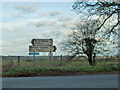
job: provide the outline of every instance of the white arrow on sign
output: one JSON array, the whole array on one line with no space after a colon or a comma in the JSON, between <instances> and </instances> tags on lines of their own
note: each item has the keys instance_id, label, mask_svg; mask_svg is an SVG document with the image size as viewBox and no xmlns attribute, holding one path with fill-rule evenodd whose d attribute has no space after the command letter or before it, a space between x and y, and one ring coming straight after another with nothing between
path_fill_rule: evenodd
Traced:
<instances>
[{"instance_id":1,"label":"white arrow on sign","mask_svg":"<svg viewBox=\"0 0 120 90\"><path fill-rule=\"evenodd\" d=\"M29 52L54 52L55 51L55 47L53 46L31 46L30 44L29 48Z\"/></svg>"}]
</instances>

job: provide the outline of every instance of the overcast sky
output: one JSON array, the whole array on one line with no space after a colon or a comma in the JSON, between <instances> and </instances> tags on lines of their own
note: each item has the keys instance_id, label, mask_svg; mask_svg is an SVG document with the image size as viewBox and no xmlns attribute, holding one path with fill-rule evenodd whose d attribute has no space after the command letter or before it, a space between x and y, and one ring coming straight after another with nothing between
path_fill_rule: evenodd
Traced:
<instances>
[{"instance_id":1,"label":"overcast sky","mask_svg":"<svg viewBox=\"0 0 120 90\"><path fill-rule=\"evenodd\" d=\"M64 35L68 35L74 26L76 18L76 14L72 9L73 2L5 2L3 3L2 4L2 42L0 43L4 44L2 46L2 55L28 55L29 50L29 46L32 38L36 38L45 39L53 38L54 42L54 45L58 46L56 47L58 48L56 53L54 54L59 55L63 53L64 52L61 52L58 44L63 40L64 40Z\"/></svg>"},{"instance_id":2,"label":"overcast sky","mask_svg":"<svg viewBox=\"0 0 120 90\"><path fill-rule=\"evenodd\" d=\"M48 0L45 0L45 2L34 2L34 0L29 1L27 0L23 1L19 0L16 2L13 0L11 1L13 2L7 2L10 0L4 0L4 2L0 3L0 12L2 9L2 13L0 15L1 19L0 17L0 28L3 28L0 31L0 38L2 38L2 40L0 40L0 47L2 44L2 48L0 48L0 55L28 55L29 51L29 47L30 43L33 38L47 39L52 38L54 42L54 45L56 45L57 49L56 53L53 54L56 55L67 54L63 52L62 52L60 48L59 49L60 44L59 43L66 38L64 36L68 35L72 30L74 28L75 24L79 17L78 17L77 13L72 10L72 6L74 3L74 1L73 0L69 0L71 1L69 3L68 0L62 0L67 2L55 2L55 0L50 0L53 2L48 2ZM48 53L40 53L40 55L48 55ZM82 17L83 18L86 16ZM1 33L2 30L2 34Z\"/></svg>"}]
</instances>

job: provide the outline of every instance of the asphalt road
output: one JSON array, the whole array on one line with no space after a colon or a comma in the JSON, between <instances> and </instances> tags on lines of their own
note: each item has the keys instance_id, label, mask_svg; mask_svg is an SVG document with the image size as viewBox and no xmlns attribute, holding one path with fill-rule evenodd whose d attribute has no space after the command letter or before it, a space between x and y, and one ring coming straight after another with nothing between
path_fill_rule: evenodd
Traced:
<instances>
[{"instance_id":1,"label":"asphalt road","mask_svg":"<svg viewBox=\"0 0 120 90\"><path fill-rule=\"evenodd\" d=\"M73 76L64 76L48 77L26 77L10 78L2 78L2 87L5 88L118 88L118 74L112 74L108 75L89 75Z\"/></svg>"}]
</instances>

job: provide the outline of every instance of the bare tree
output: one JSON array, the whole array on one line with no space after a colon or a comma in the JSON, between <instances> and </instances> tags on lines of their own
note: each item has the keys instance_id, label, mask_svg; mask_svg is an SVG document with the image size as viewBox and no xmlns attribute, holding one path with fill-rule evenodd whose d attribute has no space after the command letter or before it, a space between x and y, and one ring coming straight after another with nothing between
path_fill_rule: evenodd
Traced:
<instances>
[{"instance_id":1,"label":"bare tree","mask_svg":"<svg viewBox=\"0 0 120 90\"><path fill-rule=\"evenodd\" d=\"M98 54L109 51L109 49L107 49L103 46L107 46L105 45L107 44L105 40L102 39L102 34L97 30L96 29L100 24L101 23L97 20L90 20L88 21L82 20L82 22L77 23L75 29L72 33L68 35L67 39L62 43L63 47L63 51L64 50L68 51L70 56L73 56L70 58L74 58L76 56L81 56L83 54L87 56L88 58L89 64L92 66L96 65L95 64L95 58L96 54L95 56L96 52Z\"/></svg>"},{"instance_id":2,"label":"bare tree","mask_svg":"<svg viewBox=\"0 0 120 90\"><path fill-rule=\"evenodd\" d=\"M110 18L111 19L113 20L114 18L114 23L112 23L112 24L109 28L109 30L107 27L106 35L110 35L112 33L113 35L113 33L117 35L118 37L119 33L118 29L119 31L118 26L119 24L120 26L120 1L118 0L116 0L116 2L114 1L113 3L113 0L111 2L108 0L96 0L96 2L90 2L89 0L87 1L81 2L81 0L77 0L72 7L74 8L72 9L78 12L78 14L84 14L88 16L87 19L90 18L98 17L97 18L99 19L97 20L102 20L101 24L99 26L96 30L99 30L103 28L104 27L106 27L106 22L107 24L112 22L109 22Z\"/></svg>"}]
</instances>

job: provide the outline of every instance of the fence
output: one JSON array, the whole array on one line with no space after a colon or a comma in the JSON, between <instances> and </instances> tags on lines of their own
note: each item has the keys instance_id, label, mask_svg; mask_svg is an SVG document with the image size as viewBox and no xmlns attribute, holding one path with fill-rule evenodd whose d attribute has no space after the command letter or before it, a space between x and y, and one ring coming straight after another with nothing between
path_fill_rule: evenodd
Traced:
<instances>
[{"instance_id":1,"label":"fence","mask_svg":"<svg viewBox=\"0 0 120 90\"><path fill-rule=\"evenodd\" d=\"M84 66L84 68L88 67L89 69L89 64L87 60L88 59L86 59L82 57L81 58L77 57L71 60L66 56L54 56L51 58L48 56L36 56L34 60L33 61L33 57L31 56L18 56L20 57L16 56L2 56L2 68L3 72L6 72L17 66L21 67L30 68L38 68L36 67L44 69L45 68L55 67L56 69L56 67L69 68L74 68L72 69L77 68L75 69L79 68L83 68ZM112 59L107 61L107 59L103 60L105 59L99 59L101 60L96 59L98 60L96 60L97 64L98 67L105 66L114 66L118 65L117 58L113 63ZM99 62L100 60L102 61L100 62Z\"/></svg>"},{"instance_id":2,"label":"fence","mask_svg":"<svg viewBox=\"0 0 120 90\"><path fill-rule=\"evenodd\" d=\"M17 60L18 58L18 56L2 56L2 60ZM51 56L35 56L35 60L46 60L50 59L50 57ZM33 56L19 56L20 58L20 60L32 60L33 58ZM53 59L60 59L62 57L60 56L52 56L51 58ZM63 59L66 59L68 57L66 56L62 56Z\"/></svg>"},{"instance_id":3,"label":"fence","mask_svg":"<svg viewBox=\"0 0 120 90\"><path fill-rule=\"evenodd\" d=\"M119 56L115 57L116 56L112 57L113 56L107 57L109 56L105 57L106 56L103 57L99 56L95 58L97 59L95 60L99 60L104 61L104 60L109 61L113 59L115 60L116 58L116 60L120 59L120 57ZM0 56L1 59L4 60L18 60L18 56ZM35 60L46 60L50 59L50 56L35 56ZM33 60L33 56L19 56L20 60ZM75 60L78 61L76 60L81 61L85 61L88 59L83 56L80 57L76 57L72 60ZM51 59L53 59L60 60L61 58L61 56L52 56ZM62 56L62 60L65 60L70 59L68 56Z\"/></svg>"}]
</instances>

